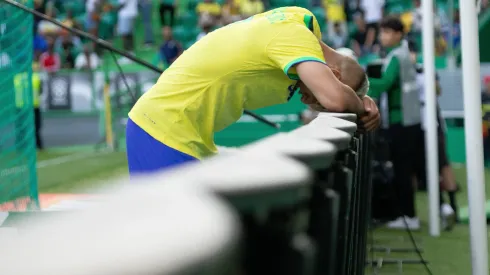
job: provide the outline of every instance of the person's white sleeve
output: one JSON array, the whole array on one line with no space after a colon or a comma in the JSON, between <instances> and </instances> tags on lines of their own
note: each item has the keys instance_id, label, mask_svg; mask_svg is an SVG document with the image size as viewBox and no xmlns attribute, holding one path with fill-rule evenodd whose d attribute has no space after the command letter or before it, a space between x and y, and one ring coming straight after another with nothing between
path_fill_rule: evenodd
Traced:
<instances>
[{"instance_id":1,"label":"person's white sleeve","mask_svg":"<svg viewBox=\"0 0 490 275\"><path fill-rule=\"evenodd\" d=\"M75 60L75 68L78 69L82 69L85 64L85 60L84 53L80 53L80 55L79 53Z\"/></svg>"}]
</instances>

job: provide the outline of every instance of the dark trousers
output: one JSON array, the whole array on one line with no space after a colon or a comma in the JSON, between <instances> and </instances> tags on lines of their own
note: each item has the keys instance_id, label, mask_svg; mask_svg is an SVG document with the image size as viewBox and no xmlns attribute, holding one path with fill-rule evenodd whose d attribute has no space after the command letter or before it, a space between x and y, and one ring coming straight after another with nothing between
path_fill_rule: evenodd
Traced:
<instances>
[{"instance_id":1,"label":"dark trousers","mask_svg":"<svg viewBox=\"0 0 490 275\"><path fill-rule=\"evenodd\" d=\"M395 125L391 125L389 130L391 142L390 145L391 158L393 163L394 173L394 183L395 193L397 197L396 200L398 203L400 215L405 215L409 217L416 217L415 204L415 192L412 179L417 166L417 148L424 145L419 144L420 138L423 133L419 124L412 126L404 126L397 124Z\"/></svg>"},{"instance_id":2,"label":"dark trousers","mask_svg":"<svg viewBox=\"0 0 490 275\"><path fill-rule=\"evenodd\" d=\"M175 7L172 5L164 4L160 4L159 8L160 20L162 26L165 26L165 14L168 13L169 13L170 18L168 26L172 26L174 25L175 15Z\"/></svg>"},{"instance_id":3,"label":"dark trousers","mask_svg":"<svg viewBox=\"0 0 490 275\"><path fill-rule=\"evenodd\" d=\"M36 147L38 149L43 149L43 144L41 136L41 127L42 123L41 112L39 108L34 108L34 113L35 129Z\"/></svg>"}]
</instances>

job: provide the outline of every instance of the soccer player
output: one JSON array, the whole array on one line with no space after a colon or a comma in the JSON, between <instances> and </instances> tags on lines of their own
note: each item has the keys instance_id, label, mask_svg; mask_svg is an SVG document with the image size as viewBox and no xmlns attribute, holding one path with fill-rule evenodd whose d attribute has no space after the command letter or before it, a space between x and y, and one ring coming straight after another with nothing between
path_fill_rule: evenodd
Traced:
<instances>
[{"instance_id":1,"label":"soccer player","mask_svg":"<svg viewBox=\"0 0 490 275\"><path fill-rule=\"evenodd\" d=\"M213 137L214 133L222 130L237 121L242 116L244 108L251 110L287 102L298 88L302 96L302 101L316 109L322 109L334 112L353 112L360 116L364 129L371 130L379 125L379 113L374 101L368 97L359 98L368 90L368 81L363 70L356 61L339 53L322 43L319 24L313 14L306 9L295 7L285 7L265 12L216 30L197 42L180 56L160 77L155 85L141 97L130 112L126 131L127 137L127 152L130 174L147 173L202 159L217 152Z\"/></svg>"}]
</instances>

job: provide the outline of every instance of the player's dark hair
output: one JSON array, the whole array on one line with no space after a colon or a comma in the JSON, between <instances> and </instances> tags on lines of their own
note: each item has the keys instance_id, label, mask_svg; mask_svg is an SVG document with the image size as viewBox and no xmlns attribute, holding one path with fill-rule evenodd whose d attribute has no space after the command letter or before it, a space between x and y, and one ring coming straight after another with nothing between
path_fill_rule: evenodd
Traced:
<instances>
[{"instance_id":1,"label":"player's dark hair","mask_svg":"<svg viewBox=\"0 0 490 275\"><path fill-rule=\"evenodd\" d=\"M385 29L390 29L396 32L399 32L404 33L404 26L402 22L399 17L393 16L388 16L383 19L380 24L380 28Z\"/></svg>"}]
</instances>

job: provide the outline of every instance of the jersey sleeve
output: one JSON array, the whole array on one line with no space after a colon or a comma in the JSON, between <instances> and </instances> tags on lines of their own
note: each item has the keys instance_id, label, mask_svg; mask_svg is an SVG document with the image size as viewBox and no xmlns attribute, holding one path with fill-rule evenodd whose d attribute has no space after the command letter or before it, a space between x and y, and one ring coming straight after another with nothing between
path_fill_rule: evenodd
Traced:
<instances>
[{"instance_id":1,"label":"jersey sleeve","mask_svg":"<svg viewBox=\"0 0 490 275\"><path fill-rule=\"evenodd\" d=\"M279 32L269 43L266 48L266 52L273 65L283 70L283 71L291 80L300 80L296 72L295 65L307 61L312 61L326 64L318 38L306 27L298 24L285 24L285 26L281 26L281 30Z\"/></svg>"}]
</instances>

